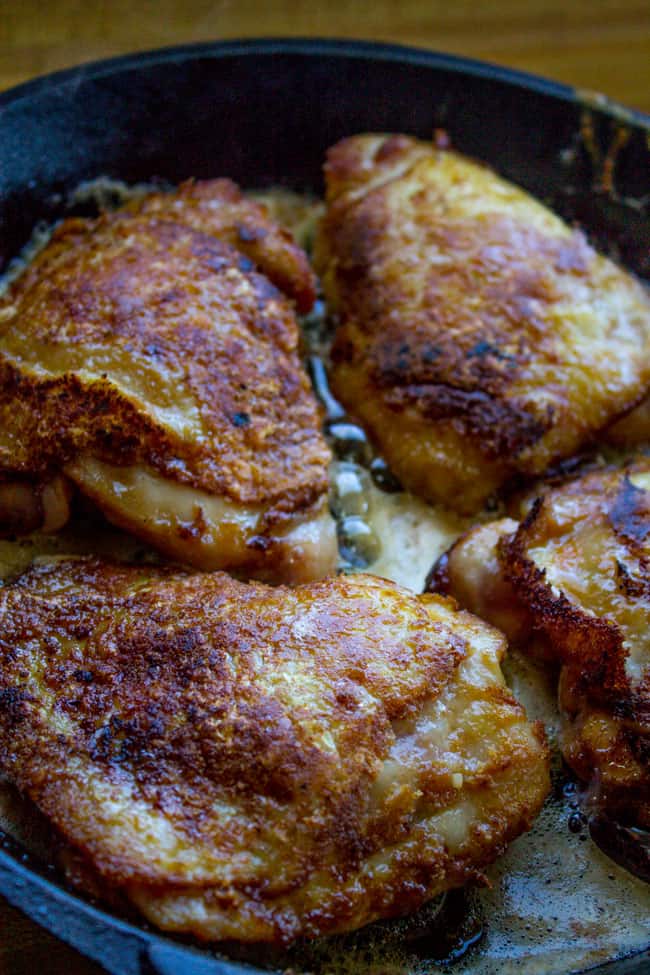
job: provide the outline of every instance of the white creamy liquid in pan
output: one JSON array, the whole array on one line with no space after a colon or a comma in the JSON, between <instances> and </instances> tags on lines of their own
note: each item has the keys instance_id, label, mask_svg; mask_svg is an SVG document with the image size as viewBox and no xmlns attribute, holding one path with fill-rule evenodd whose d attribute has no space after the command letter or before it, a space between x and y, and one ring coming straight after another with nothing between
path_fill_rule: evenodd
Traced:
<instances>
[{"instance_id":1,"label":"white creamy liquid in pan","mask_svg":"<svg viewBox=\"0 0 650 975\"><path fill-rule=\"evenodd\" d=\"M481 924L482 935L463 956L448 964L434 961L435 953L413 948L412 934L422 928L436 938L435 920L442 902L433 903L411 918L375 925L354 934L298 946L285 955L262 948L258 957L254 949L242 951L246 958L260 966L330 975L418 975L442 972L476 975L567 975L642 949L650 944L650 888L607 858L590 839L586 826L577 834L568 829L569 818L576 812L575 796L563 794L561 765L556 740L558 721L554 680L527 659L513 653L504 664L509 683L532 719L544 721L553 749L556 787L531 831L514 842L504 856L487 872L492 886L469 895ZM470 522L402 492L386 493L367 480L363 519L379 539L380 552L364 571L374 572L420 592L431 565ZM13 542L0 540L0 579L14 576L40 555L95 553L126 560L156 557L142 545L94 516L71 525L55 536L37 536ZM0 786L0 827L42 858L47 856L47 832L33 810L24 808L13 789ZM312 233L304 199L283 191L271 199L277 213L290 222L293 207L301 236Z\"/></svg>"}]
</instances>

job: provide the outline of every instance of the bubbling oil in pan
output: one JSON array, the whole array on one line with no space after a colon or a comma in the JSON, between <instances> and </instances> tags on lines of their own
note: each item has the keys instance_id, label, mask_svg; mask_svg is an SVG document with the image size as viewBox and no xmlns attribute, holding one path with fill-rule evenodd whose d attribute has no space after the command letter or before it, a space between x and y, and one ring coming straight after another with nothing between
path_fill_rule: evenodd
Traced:
<instances>
[{"instance_id":1,"label":"bubbling oil in pan","mask_svg":"<svg viewBox=\"0 0 650 975\"><path fill-rule=\"evenodd\" d=\"M300 943L286 951L259 950L237 945L227 945L227 954L266 968L330 975L419 975L439 971L470 975L566 975L644 949L650 941L650 886L615 864L591 841L575 784L563 768L557 745L558 717L554 678L522 656L511 652L504 665L508 682L532 718L544 721L553 752L553 791L531 831L514 842L504 856L488 871L491 887L480 890L453 891L436 899L409 918L373 924L353 934ZM405 493L380 457L375 456L363 432L331 395L326 381L330 328L322 302L303 322L304 347L313 384L326 412L325 426L335 457L331 472L331 509L337 521L342 572L368 571L390 578L420 593L431 564L471 522ZM37 556L89 552L127 560L157 559L156 554L111 526L87 507L57 536L36 535L17 541L0 541L0 579L16 575ZM0 828L26 846L38 859L47 859L48 841L41 822L11 788L0 788ZM282 223L290 225L303 245L308 247L322 203L281 190L258 194ZM116 205L147 190L103 180L82 187L73 202ZM41 227L25 256L27 260L48 237ZM11 271L20 272L20 262Z\"/></svg>"}]
</instances>

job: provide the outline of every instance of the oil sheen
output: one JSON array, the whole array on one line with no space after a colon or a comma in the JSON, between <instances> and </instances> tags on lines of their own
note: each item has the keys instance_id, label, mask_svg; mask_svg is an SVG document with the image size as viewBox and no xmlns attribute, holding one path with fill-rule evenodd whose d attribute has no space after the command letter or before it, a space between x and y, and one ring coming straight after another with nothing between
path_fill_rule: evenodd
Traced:
<instances>
[{"instance_id":1,"label":"oil sheen","mask_svg":"<svg viewBox=\"0 0 650 975\"><path fill-rule=\"evenodd\" d=\"M440 971L471 975L568 975L645 948L650 942L650 887L610 861L592 841L581 813L577 787L563 769L557 746L558 718L554 677L520 655L511 652L504 665L508 682L532 718L544 721L553 751L553 791L531 831L514 842L505 855L489 870L490 888L451 893L436 900L409 918L372 925L354 934L299 944L287 952L232 948L233 955L265 968L324 975L423 975ZM342 572L370 571L420 592L431 565L470 522L405 494L367 442L362 431L331 396L327 387L327 346L331 327L322 304L303 324L311 375L325 411L325 425L335 457L331 472L331 507L338 525ZM93 553L127 560L156 559L155 554L88 511L58 534L0 542L0 577L6 579L25 569L35 557ZM10 787L0 787L0 827L41 858L47 857L47 830ZM258 194L308 246L322 204L284 191ZM129 195L124 186L99 182L95 193L99 198L109 190L117 203ZM47 238L41 227L31 252ZM85 186L81 196L92 199L93 187Z\"/></svg>"}]
</instances>

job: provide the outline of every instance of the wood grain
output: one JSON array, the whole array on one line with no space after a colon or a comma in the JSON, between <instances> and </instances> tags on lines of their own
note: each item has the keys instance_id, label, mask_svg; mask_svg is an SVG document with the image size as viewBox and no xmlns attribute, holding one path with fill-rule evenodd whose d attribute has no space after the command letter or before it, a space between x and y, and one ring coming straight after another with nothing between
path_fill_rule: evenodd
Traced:
<instances>
[{"instance_id":1,"label":"wood grain","mask_svg":"<svg viewBox=\"0 0 650 975\"><path fill-rule=\"evenodd\" d=\"M184 0L139 0L62 0L50 2L0 0L0 90L36 75L96 58L166 45L245 36L336 36L408 43L492 61L555 78L577 87L601 91L626 104L650 112L650 4L645 0L471 0L330 0L321 4L308 0Z\"/></svg>"},{"instance_id":2,"label":"wood grain","mask_svg":"<svg viewBox=\"0 0 650 975\"><path fill-rule=\"evenodd\" d=\"M461 0L329 0L321 4L308 0L139 0L61 0L57 2L0 0L0 91L38 75L97 58L174 44L249 36L317 36L370 39L411 44L490 61L551 77L579 88L600 91L625 104L650 113L650 4L645 0ZM100 971L0 900L0 975L91 975Z\"/></svg>"}]
</instances>

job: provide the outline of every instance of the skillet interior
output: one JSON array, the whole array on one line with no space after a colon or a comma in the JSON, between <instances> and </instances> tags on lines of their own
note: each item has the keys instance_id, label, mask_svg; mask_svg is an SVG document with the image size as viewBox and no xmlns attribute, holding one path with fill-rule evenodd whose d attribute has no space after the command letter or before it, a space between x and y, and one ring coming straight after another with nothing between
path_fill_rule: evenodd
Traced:
<instances>
[{"instance_id":1,"label":"skillet interior","mask_svg":"<svg viewBox=\"0 0 650 975\"><path fill-rule=\"evenodd\" d=\"M569 218L576 217L595 241L640 275L650 278L650 120L548 82L456 58L382 45L309 41L253 41L188 47L101 62L33 82L0 96L0 270L18 252L38 220L50 221L65 212L66 197L81 181L103 175L131 182L156 178L174 183L187 176L227 175L246 186L286 185L296 190L321 190L320 169L325 149L339 138L362 130L404 131L426 138L437 128L445 128L455 148L489 162ZM115 973L170 971L232 973L245 970L244 964L224 962L122 922L84 903L20 863L20 851L9 841L0 853L0 891L34 918ZM644 970L650 956L648 952L606 968L614 975ZM608 165L614 154L614 184L608 183Z\"/></svg>"}]
</instances>

